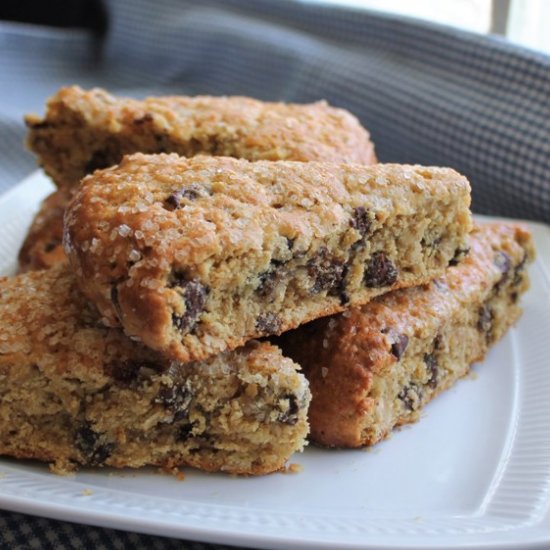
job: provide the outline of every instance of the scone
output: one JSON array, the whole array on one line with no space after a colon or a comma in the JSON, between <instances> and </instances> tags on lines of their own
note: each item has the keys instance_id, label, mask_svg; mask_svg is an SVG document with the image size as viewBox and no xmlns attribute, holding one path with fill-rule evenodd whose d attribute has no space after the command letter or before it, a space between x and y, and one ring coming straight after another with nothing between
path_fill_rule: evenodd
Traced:
<instances>
[{"instance_id":1,"label":"scone","mask_svg":"<svg viewBox=\"0 0 550 550\"><path fill-rule=\"evenodd\" d=\"M63 217L66 206L69 200L69 194L63 190L57 190L46 198L41 204L38 212L35 216L27 234L18 256L20 272L25 272L31 270L46 269L66 261L66 257L62 247L63 227Z\"/></svg>"},{"instance_id":2,"label":"scone","mask_svg":"<svg viewBox=\"0 0 550 550\"><path fill-rule=\"evenodd\" d=\"M374 147L367 132L353 115L344 110L331 107L324 101L311 104L268 103L245 97L165 97L149 98L142 101L115 97L100 89L86 91L75 86L60 89L48 102L45 118L32 115L25 117L29 131L27 143L45 170L62 190L44 202L31 227L19 256L21 271L45 268L66 260L61 244L64 207L82 177L98 168L104 168L119 162L124 154L139 152L151 153L174 152L188 157L198 154L222 155L250 159L350 162L372 164L376 162Z\"/></svg>"},{"instance_id":3,"label":"scone","mask_svg":"<svg viewBox=\"0 0 550 550\"><path fill-rule=\"evenodd\" d=\"M493 224L476 228L471 238L469 255L458 265L448 268L445 275L424 286L396 291L375 299L361 309L353 309L339 315L319 320L283 335L277 342L286 354L301 364L310 383L312 398L309 414L312 441L328 447L356 447L374 444L387 436L394 426L417 420L423 405L467 373L471 364L483 358L488 350L520 316L519 296L528 288L527 265L534 257L532 238L526 229L518 225Z\"/></svg>"},{"instance_id":4,"label":"scone","mask_svg":"<svg viewBox=\"0 0 550 550\"><path fill-rule=\"evenodd\" d=\"M135 155L125 158L120 165L86 177L65 216L65 248L84 294L99 308L107 325L122 325L127 334L179 361L200 360L226 349L234 349L252 338L280 333L313 319L359 305L388 290L420 284L440 274L463 253L471 226L469 181L451 169L393 165L371 166L319 163L249 161L220 157L196 157L187 159L173 155Z\"/></svg>"},{"instance_id":5,"label":"scone","mask_svg":"<svg viewBox=\"0 0 550 550\"><path fill-rule=\"evenodd\" d=\"M280 469L291 454L302 449L308 431L307 410L310 397L307 382L294 363L283 357L277 348L267 343L251 342L239 350L223 353L203 363L180 364L164 360L151 351L125 337L120 330L102 327L96 314L76 288L74 277L64 265L0 280L0 454L49 462L55 471L64 472L83 466L137 467L156 464L161 467L192 466L204 470L256 475Z\"/></svg>"},{"instance_id":6,"label":"scone","mask_svg":"<svg viewBox=\"0 0 550 550\"><path fill-rule=\"evenodd\" d=\"M186 97L153 97L142 100L115 97L100 89L84 90L76 86L61 88L48 102L44 119L32 114L25 118L29 131L27 142L46 172L60 188L74 187L87 173L119 163L123 155L137 152L152 153L172 152L189 157L200 153L250 159L343 162L371 164L375 162L374 148L368 133L354 116L345 110L332 107L323 101L311 104L269 103L246 97L212 97L208 96Z\"/></svg>"}]
</instances>

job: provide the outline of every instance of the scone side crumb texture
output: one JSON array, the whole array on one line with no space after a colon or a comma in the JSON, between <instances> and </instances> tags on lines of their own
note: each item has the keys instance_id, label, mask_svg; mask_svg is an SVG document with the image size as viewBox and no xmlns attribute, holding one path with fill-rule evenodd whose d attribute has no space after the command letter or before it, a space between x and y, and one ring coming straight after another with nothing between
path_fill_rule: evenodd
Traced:
<instances>
[{"instance_id":1,"label":"scone side crumb texture","mask_svg":"<svg viewBox=\"0 0 550 550\"><path fill-rule=\"evenodd\" d=\"M59 90L47 103L47 111L44 118L34 115L27 116L26 121L29 131L27 143L47 173L59 187L66 188L77 185L81 178L96 169L105 168L118 163L123 155L138 152L151 153L174 152L187 157L201 153L259 160L278 160L350 162L370 164L376 162L374 148L368 133L354 116L347 111L329 106L325 101L308 104L292 104L265 102L245 97L214 97L208 96L186 97L152 97L142 100L116 97L101 89L84 90L76 86L70 86Z\"/></svg>"},{"instance_id":2,"label":"scone side crumb texture","mask_svg":"<svg viewBox=\"0 0 550 550\"><path fill-rule=\"evenodd\" d=\"M34 218L19 252L18 257L20 272L35 270L46 269L66 261L66 257L62 246L63 228L63 215L69 200L69 194L63 190L57 190L51 194L42 202L38 211Z\"/></svg>"},{"instance_id":3,"label":"scone side crumb texture","mask_svg":"<svg viewBox=\"0 0 550 550\"><path fill-rule=\"evenodd\" d=\"M452 169L391 165L370 166L316 163L248 161L205 156L186 159L173 155L135 155L125 158L118 167L96 172L84 180L65 216L65 249L84 293L99 308L107 325L122 325L127 334L179 361L200 360L221 350L235 348L251 338L282 332L312 319L361 304L388 290L422 283L442 273L450 261L457 261L463 253L471 226L469 183Z\"/></svg>"},{"instance_id":4,"label":"scone side crumb texture","mask_svg":"<svg viewBox=\"0 0 550 550\"><path fill-rule=\"evenodd\" d=\"M29 129L27 144L37 156L40 164L61 190L43 203L33 222L19 255L20 271L47 268L66 260L61 243L63 232L63 213L70 196L87 173L119 163L124 154L143 152L149 153L174 152L187 157L199 154L222 155L250 159L311 161L320 160L336 162L375 164L377 159L368 133L352 115L344 110L331 107L323 101L306 105L263 102L246 97L157 97L141 101L125 98L117 98L100 89L87 91L75 86L60 89L49 101L45 118L30 115L25 118Z\"/></svg>"},{"instance_id":5,"label":"scone side crumb texture","mask_svg":"<svg viewBox=\"0 0 550 550\"><path fill-rule=\"evenodd\" d=\"M180 466L192 466L203 470L255 475L268 473L282 468L291 454L303 448L308 431L307 412L310 396L307 382L296 364L281 355L280 350L266 343L251 342L238 350L223 353L203 363L180 364L164 360L151 351L125 337L120 330L102 327L97 314L78 291L73 276L64 265L0 280L0 454L49 462L56 472L66 472L81 466L138 467L152 464L168 469Z\"/></svg>"},{"instance_id":6,"label":"scone side crumb texture","mask_svg":"<svg viewBox=\"0 0 550 550\"><path fill-rule=\"evenodd\" d=\"M520 315L519 297L528 287L527 265L535 256L530 232L520 225L496 224L476 227L470 241L471 251L458 266L449 267L445 275L422 287L399 290L377 298L362 308L317 321L285 334L277 342L286 354L301 364L308 378L313 396L309 414L313 441L326 446L356 447L373 444L388 436L394 426L417 420L422 407L436 395L450 386L460 377L465 375L473 362L483 359L488 348L501 337Z\"/></svg>"}]
</instances>

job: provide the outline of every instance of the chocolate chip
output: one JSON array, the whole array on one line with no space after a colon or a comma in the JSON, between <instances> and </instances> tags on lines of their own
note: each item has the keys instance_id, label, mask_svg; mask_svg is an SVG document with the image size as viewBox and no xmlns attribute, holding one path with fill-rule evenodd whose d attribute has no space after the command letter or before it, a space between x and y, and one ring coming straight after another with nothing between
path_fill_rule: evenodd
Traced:
<instances>
[{"instance_id":1,"label":"chocolate chip","mask_svg":"<svg viewBox=\"0 0 550 550\"><path fill-rule=\"evenodd\" d=\"M96 170L106 168L110 166L114 163L111 156L106 150L96 150L92 155L86 164L84 169L86 173L91 173Z\"/></svg>"},{"instance_id":2,"label":"chocolate chip","mask_svg":"<svg viewBox=\"0 0 550 550\"><path fill-rule=\"evenodd\" d=\"M84 457L88 466L99 466L103 464L112 453L115 447L113 443L100 441L102 440L101 434L94 431L88 423L84 423L77 431L75 435L75 446Z\"/></svg>"},{"instance_id":3,"label":"chocolate chip","mask_svg":"<svg viewBox=\"0 0 550 550\"><path fill-rule=\"evenodd\" d=\"M173 271L170 275L168 282L168 288L181 288L185 287L188 281L192 279L185 273Z\"/></svg>"},{"instance_id":4,"label":"chocolate chip","mask_svg":"<svg viewBox=\"0 0 550 550\"><path fill-rule=\"evenodd\" d=\"M287 246L289 250L293 250L295 244L295 240L297 239L291 238L286 237L287 245Z\"/></svg>"},{"instance_id":5,"label":"chocolate chip","mask_svg":"<svg viewBox=\"0 0 550 550\"><path fill-rule=\"evenodd\" d=\"M192 395L188 388L180 384L175 384L170 386L162 384L158 393L154 400L154 403L160 404L173 413L173 422L186 418L188 414L188 409L192 399Z\"/></svg>"},{"instance_id":6,"label":"chocolate chip","mask_svg":"<svg viewBox=\"0 0 550 550\"><path fill-rule=\"evenodd\" d=\"M449 262L449 266L455 266L459 264L469 253L471 248L467 247L458 247L455 251L454 255Z\"/></svg>"},{"instance_id":7,"label":"chocolate chip","mask_svg":"<svg viewBox=\"0 0 550 550\"><path fill-rule=\"evenodd\" d=\"M409 339L407 335L399 333L392 328L384 328L380 331L384 334L387 334L389 339L391 343L391 353L395 356L397 360L400 360L408 345Z\"/></svg>"},{"instance_id":8,"label":"chocolate chip","mask_svg":"<svg viewBox=\"0 0 550 550\"><path fill-rule=\"evenodd\" d=\"M523 258L519 264L515 267L514 272L514 277L512 283L513 286L519 286L523 280L523 272L525 268L525 266L527 262L527 255L525 254Z\"/></svg>"},{"instance_id":9,"label":"chocolate chip","mask_svg":"<svg viewBox=\"0 0 550 550\"><path fill-rule=\"evenodd\" d=\"M185 304L185 311L182 315L172 314L173 325L179 330L186 333L194 329L198 319L203 310L206 303L208 292L208 288L196 279L190 280L178 279L171 283L171 287L179 287Z\"/></svg>"},{"instance_id":10,"label":"chocolate chip","mask_svg":"<svg viewBox=\"0 0 550 550\"><path fill-rule=\"evenodd\" d=\"M272 260L269 269L259 275L259 284L256 291L260 296L265 297L270 296L277 286L284 280L288 273L288 271L283 262L276 260Z\"/></svg>"},{"instance_id":11,"label":"chocolate chip","mask_svg":"<svg viewBox=\"0 0 550 550\"><path fill-rule=\"evenodd\" d=\"M402 389L398 395L398 398L402 401L403 405L406 410L411 411L418 409L421 405L422 395L423 394L422 389L417 383L412 382L406 386Z\"/></svg>"},{"instance_id":12,"label":"chocolate chip","mask_svg":"<svg viewBox=\"0 0 550 550\"><path fill-rule=\"evenodd\" d=\"M263 314L258 315L256 320L255 327L257 331L263 334L275 334L279 332L281 328L282 324L281 320L276 314L271 312L268 312Z\"/></svg>"},{"instance_id":13,"label":"chocolate chip","mask_svg":"<svg viewBox=\"0 0 550 550\"><path fill-rule=\"evenodd\" d=\"M426 366L426 370L428 374L428 378L426 384L428 386L431 388L435 388L437 386L438 378L438 362L435 352L425 354L423 359Z\"/></svg>"},{"instance_id":14,"label":"chocolate chip","mask_svg":"<svg viewBox=\"0 0 550 550\"><path fill-rule=\"evenodd\" d=\"M493 321L493 312L490 306L485 304L479 309L478 313L479 317L478 318L477 327L479 331L484 332L488 335L491 333Z\"/></svg>"},{"instance_id":15,"label":"chocolate chip","mask_svg":"<svg viewBox=\"0 0 550 550\"><path fill-rule=\"evenodd\" d=\"M298 420L298 416L299 408L297 399L295 395L291 394L287 394L282 397L282 400L288 400L288 406L285 411L280 414L278 421L284 424L291 425L295 425Z\"/></svg>"},{"instance_id":16,"label":"chocolate chip","mask_svg":"<svg viewBox=\"0 0 550 550\"><path fill-rule=\"evenodd\" d=\"M186 422L178 428L176 436L176 440L180 442L184 442L188 440L192 435L192 431L196 423L190 422Z\"/></svg>"},{"instance_id":17,"label":"chocolate chip","mask_svg":"<svg viewBox=\"0 0 550 550\"><path fill-rule=\"evenodd\" d=\"M367 210L363 207L356 207L353 211L352 217L350 219L350 227L356 229L360 235L360 237L356 242L352 244L350 252L354 252L364 246L366 238L371 231L371 219Z\"/></svg>"},{"instance_id":18,"label":"chocolate chip","mask_svg":"<svg viewBox=\"0 0 550 550\"><path fill-rule=\"evenodd\" d=\"M313 284L310 290L311 293L316 294L326 291L331 295L338 294L342 283L344 272L344 266L343 262L337 261L330 257L328 250L322 246L316 253L307 263L307 271L310 278L313 279Z\"/></svg>"},{"instance_id":19,"label":"chocolate chip","mask_svg":"<svg viewBox=\"0 0 550 550\"><path fill-rule=\"evenodd\" d=\"M389 260L384 252L379 251L374 253L370 258L366 266L364 278L364 282L367 287L374 288L392 285L397 279L397 270L393 263Z\"/></svg>"},{"instance_id":20,"label":"chocolate chip","mask_svg":"<svg viewBox=\"0 0 550 550\"><path fill-rule=\"evenodd\" d=\"M179 208L180 206L180 199L176 193L173 193L169 195L165 201L166 206L170 208L168 209L174 210Z\"/></svg>"},{"instance_id":21,"label":"chocolate chip","mask_svg":"<svg viewBox=\"0 0 550 550\"><path fill-rule=\"evenodd\" d=\"M204 186L197 183L193 183L182 188L172 193L166 198L165 203L166 207L171 210L175 210L181 208L183 199L186 199L190 201L193 201L200 197L204 197L209 195L209 191Z\"/></svg>"},{"instance_id":22,"label":"chocolate chip","mask_svg":"<svg viewBox=\"0 0 550 550\"><path fill-rule=\"evenodd\" d=\"M174 146L171 145L171 141L166 131L159 133L155 133L153 136L155 140L156 144L154 153L165 153L170 151L168 150L173 150ZM189 155L192 156L194 155Z\"/></svg>"},{"instance_id":23,"label":"chocolate chip","mask_svg":"<svg viewBox=\"0 0 550 550\"><path fill-rule=\"evenodd\" d=\"M346 279L349 269L348 265L344 264L342 272L340 279L339 284L330 291L329 294L338 296L340 299L340 304L345 305L349 303L350 299L347 290Z\"/></svg>"},{"instance_id":24,"label":"chocolate chip","mask_svg":"<svg viewBox=\"0 0 550 550\"><path fill-rule=\"evenodd\" d=\"M396 335L396 340L391 346L391 352L397 359L399 361L404 353L408 345L409 340L408 336L403 334L398 334L400 335Z\"/></svg>"},{"instance_id":25,"label":"chocolate chip","mask_svg":"<svg viewBox=\"0 0 550 550\"><path fill-rule=\"evenodd\" d=\"M371 220L368 212L363 206L354 208L352 216L350 220L350 226L358 231L362 238L365 238L368 234L370 230L371 226Z\"/></svg>"}]
</instances>

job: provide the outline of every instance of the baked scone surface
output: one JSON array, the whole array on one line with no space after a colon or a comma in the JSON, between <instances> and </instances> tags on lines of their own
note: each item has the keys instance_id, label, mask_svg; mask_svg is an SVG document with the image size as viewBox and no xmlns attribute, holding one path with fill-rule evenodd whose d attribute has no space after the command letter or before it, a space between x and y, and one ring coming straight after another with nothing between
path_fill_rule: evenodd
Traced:
<instances>
[{"instance_id":1,"label":"baked scone surface","mask_svg":"<svg viewBox=\"0 0 550 550\"><path fill-rule=\"evenodd\" d=\"M464 251L471 227L469 183L452 169L391 165L370 166L318 163L248 161L221 157L198 156L187 160L176 155L135 155L126 157L118 167L96 172L84 180L65 216L65 248L83 293L99 308L107 325L122 325L127 334L141 339L146 345L180 361L199 360L259 336L283 332L309 320L361 304L389 290L423 283L438 275Z\"/></svg>"},{"instance_id":2,"label":"baked scone surface","mask_svg":"<svg viewBox=\"0 0 550 550\"><path fill-rule=\"evenodd\" d=\"M205 470L257 475L280 469L291 454L303 448L308 431L307 412L310 396L307 382L295 363L281 355L280 350L267 343L249 342L244 348L220 354L203 363L182 364L165 360L150 350L124 336L121 330L102 327L97 313L77 290L74 277L64 265L0 280L0 454L49 462L55 471L64 472L83 466L137 467L156 464L161 467L192 466Z\"/></svg>"},{"instance_id":3,"label":"baked scone surface","mask_svg":"<svg viewBox=\"0 0 550 550\"><path fill-rule=\"evenodd\" d=\"M354 116L345 110L332 107L323 101L310 104L297 104L266 102L246 97L178 96L149 98L142 100L116 97L101 89L84 90L76 86L71 86L59 90L48 102L45 118L30 114L25 118L29 131L27 143L47 173L59 187L74 187L87 173L119 163L123 155L137 152L150 153L175 153L189 157L200 153L258 160L281 160L343 162L371 164L376 162L374 148L368 133Z\"/></svg>"},{"instance_id":4,"label":"baked scone surface","mask_svg":"<svg viewBox=\"0 0 550 550\"><path fill-rule=\"evenodd\" d=\"M40 164L61 190L47 199L35 217L19 256L21 271L46 268L66 260L61 243L63 232L63 213L70 197L83 177L94 170L119 163L124 154L140 152L150 153L173 152L189 157L199 154L232 156L252 160L264 159L268 160L323 161L372 164L376 162L374 147L367 132L353 115L344 110L331 107L323 101L311 104L291 104L266 102L244 97L154 97L141 101L113 96L100 89L86 90L73 86L60 89L48 102L45 118L32 115L25 117L29 130L27 145L37 156Z\"/></svg>"},{"instance_id":5,"label":"baked scone surface","mask_svg":"<svg viewBox=\"0 0 550 550\"><path fill-rule=\"evenodd\" d=\"M355 447L374 444L389 435L394 426L417 420L422 407L435 396L452 385L457 379L467 373L471 364L482 359L491 345L499 339L520 315L519 297L528 287L527 265L535 256L530 233L520 225L495 224L477 227L472 234L469 253L460 264L448 268L446 274L423 286L396 291L377 298L365 306L331 317L318 320L283 335L278 341L284 353L302 365L309 381L313 397L309 412L312 441L327 446Z\"/></svg>"},{"instance_id":6,"label":"baked scone surface","mask_svg":"<svg viewBox=\"0 0 550 550\"><path fill-rule=\"evenodd\" d=\"M62 245L64 212L69 199L69 194L62 190L57 190L47 197L42 203L28 231L18 256L20 271L24 272L32 270L45 269L66 261L66 257Z\"/></svg>"}]
</instances>

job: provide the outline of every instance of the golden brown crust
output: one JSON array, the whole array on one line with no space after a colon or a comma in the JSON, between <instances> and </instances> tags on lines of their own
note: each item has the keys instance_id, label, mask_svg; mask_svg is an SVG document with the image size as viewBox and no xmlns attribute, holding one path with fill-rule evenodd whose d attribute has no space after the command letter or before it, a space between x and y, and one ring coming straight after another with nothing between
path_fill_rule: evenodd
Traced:
<instances>
[{"instance_id":1,"label":"golden brown crust","mask_svg":"<svg viewBox=\"0 0 550 550\"><path fill-rule=\"evenodd\" d=\"M324 445L354 447L373 444L386 436L395 425L416 420L421 406L454 383L472 363L483 358L489 346L501 337L519 315L518 297L527 287L526 263L534 258L534 250L530 233L520 225L495 224L479 227L472 233L470 254L457 266L450 267L445 275L424 286L395 291L375 299L360 309L353 309L340 315L316 321L282 336L280 343L285 353L302 365L310 383L313 396L309 414L313 441Z\"/></svg>"},{"instance_id":2,"label":"golden brown crust","mask_svg":"<svg viewBox=\"0 0 550 550\"><path fill-rule=\"evenodd\" d=\"M123 155L138 152L151 153L174 152L184 156L193 156L199 153L259 160L278 160L351 162L369 164L376 162L373 145L367 132L353 115L346 111L332 107L323 101L304 105L266 102L244 97L153 97L140 101L127 98L117 98L100 89L84 90L75 86L60 89L48 102L46 116L42 118L31 114L25 118L29 129L28 146L38 157L40 163L58 186L67 188L76 185L88 172L118 163Z\"/></svg>"},{"instance_id":3,"label":"golden brown crust","mask_svg":"<svg viewBox=\"0 0 550 550\"><path fill-rule=\"evenodd\" d=\"M354 117L346 111L331 107L324 102L305 105L263 102L246 97L169 97L151 98L141 101L115 97L100 89L85 91L77 86L60 89L49 101L45 118L28 115L26 121L29 128L28 145L37 155L41 165L63 191L52 195L44 202L31 227L19 256L21 271L47 268L67 260L61 247L63 215L71 191L88 172L120 162L122 155L137 152L174 152L187 156L199 154L224 155L250 159L351 162L370 164L376 163L374 148L368 134Z\"/></svg>"},{"instance_id":4,"label":"golden brown crust","mask_svg":"<svg viewBox=\"0 0 550 550\"><path fill-rule=\"evenodd\" d=\"M48 270L0 279L0 450L0 454L52 462L55 470L61 472L82 466L138 467L148 464L163 466L187 465L205 470L257 475L271 472L282 467L289 456L303 447L308 430L307 411L310 396L307 383L294 363L281 355L280 350L266 343L251 342L239 350L223 353L203 363L182 365L164 360L155 353L125 337L120 330L102 327L96 312L81 295L67 266L56 266Z\"/></svg>"},{"instance_id":5,"label":"golden brown crust","mask_svg":"<svg viewBox=\"0 0 550 550\"><path fill-rule=\"evenodd\" d=\"M469 185L466 179L450 169L391 165L370 166L318 163L248 161L219 157L182 158L175 155L135 155L125 158L119 166L87 176L66 214L65 248L83 290L111 326L121 322L128 335L141 338L145 344L181 361L202 359L221 350L234 348L253 337L282 332L317 317L343 310L349 304L361 304L388 290L422 283L441 273L464 243L471 228Z\"/></svg>"},{"instance_id":6,"label":"golden brown crust","mask_svg":"<svg viewBox=\"0 0 550 550\"><path fill-rule=\"evenodd\" d=\"M47 197L42 203L38 212L35 216L18 255L19 264L21 273L32 270L45 269L66 261L62 245L63 229L63 219L64 211L69 199L68 193L58 190Z\"/></svg>"}]
</instances>

